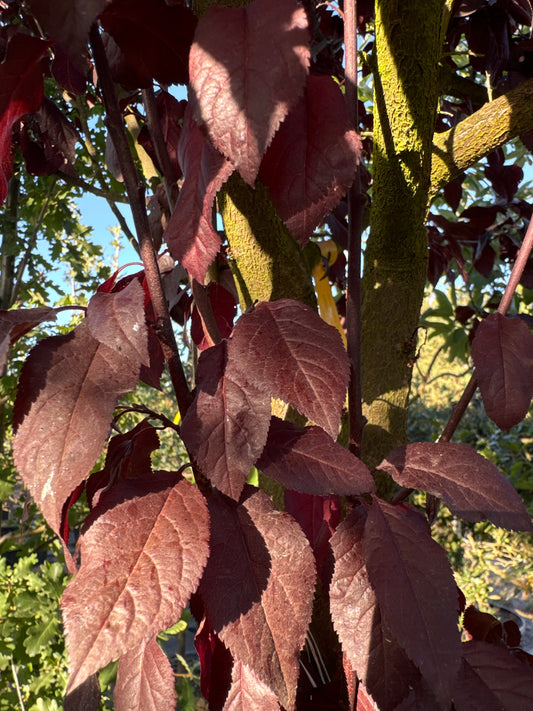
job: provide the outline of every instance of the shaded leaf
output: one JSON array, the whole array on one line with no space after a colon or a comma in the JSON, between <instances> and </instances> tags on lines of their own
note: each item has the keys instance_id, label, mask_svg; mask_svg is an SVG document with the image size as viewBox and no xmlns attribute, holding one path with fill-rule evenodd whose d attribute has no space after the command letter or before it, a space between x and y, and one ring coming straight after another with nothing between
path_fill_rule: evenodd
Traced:
<instances>
[{"instance_id":1,"label":"shaded leaf","mask_svg":"<svg viewBox=\"0 0 533 711\"><path fill-rule=\"evenodd\" d=\"M282 399L325 430L336 440L349 374L348 359L339 334L336 329L328 325L308 306L294 300L285 299L273 302L262 302L238 320L228 344L228 357L232 365L232 370L270 396Z\"/></svg>"},{"instance_id":2,"label":"shaded leaf","mask_svg":"<svg viewBox=\"0 0 533 711\"><path fill-rule=\"evenodd\" d=\"M84 681L80 686L65 695L63 711L99 711L100 707L101 693L100 686L97 674L93 674Z\"/></svg>"},{"instance_id":3,"label":"shaded leaf","mask_svg":"<svg viewBox=\"0 0 533 711\"><path fill-rule=\"evenodd\" d=\"M80 140L79 135L75 127L61 111L57 105L45 97L40 107L36 113L36 117L41 133L52 147L72 165L75 161L75 149L76 143Z\"/></svg>"},{"instance_id":4,"label":"shaded leaf","mask_svg":"<svg viewBox=\"0 0 533 711\"><path fill-rule=\"evenodd\" d=\"M188 82L188 57L196 26L196 18L190 9L182 5L171 6L163 0L151 0L149 12L143 0L113 0L106 8L100 18L102 26L113 38L136 73L139 86L151 86L153 78L163 84L179 83L184 84Z\"/></svg>"},{"instance_id":5,"label":"shaded leaf","mask_svg":"<svg viewBox=\"0 0 533 711\"><path fill-rule=\"evenodd\" d=\"M421 489L443 500L456 516L475 523L487 519L499 526L515 530L533 531L533 525L525 506L517 492L510 483L499 471L495 465L464 443L443 442L439 443L418 442L393 450L377 468L388 472L392 478L404 487Z\"/></svg>"},{"instance_id":6,"label":"shaded leaf","mask_svg":"<svg viewBox=\"0 0 533 711\"><path fill-rule=\"evenodd\" d=\"M364 533L364 552L369 579L374 590L385 622L415 664L441 704L449 704L460 664L460 639L458 629L458 603L456 586L446 553L431 537L428 524L422 515L404 506L394 506L375 498L373 505L369 508Z\"/></svg>"},{"instance_id":7,"label":"shaded leaf","mask_svg":"<svg viewBox=\"0 0 533 711\"><path fill-rule=\"evenodd\" d=\"M293 708L299 671L298 655L304 643L311 616L315 583L315 568L312 552L302 530L288 514L275 510L271 501L263 492L247 487L239 505L215 492L209 499L212 528L211 554L199 589L209 618L215 631L237 660L249 666L268 687L277 694L280 704L289 709Z\"/></svg>"},{"instance_id":8,"label":"shaded leaf","mask_svg":"<svg viewBox=\"0 0 533 711\"><path fill-rule=\"evenodd\" d=\"M85 320L68 335L47 338L39 343L31 352L22 370L13 416L14 427L18 427L13 446L15 463L26 485L47 521L54 531L59 532L63 503L74 489L85 479L96 461L107 439L113 411L120 396L134 389L138 381L138 369L128 359L94 339Z\"/></svg>"},{"instance_id":9,"label":"shaded leaf","mask_svg":"<svg viewBox=\"0 0 533 711\"><path fill-rule=\"evenodd\" d=\"M156 478L122 481L104 494L87 520L81 542L81 569L63 593L62 605L71 672L70 689L75 688L94 672L175 623L196 587L208 556L209 519L204 500L196 487L172 472L158 472Z\"/></svg>"},{"instance_id":10,"label":"shaded leaf","mask_svg":"<svg viewBox=\"0 0 533 711\"><path fill-rule=\"evenodd\" d=\"M365 562L364 539L366 512L361 506L352 511L338 527L331 540L335 561L335 567L330 586L330 607L334 626L350 663L381 711L392 711L408 693L410 686L419 678L419 672L406 655L383 620L377 599L369 580Z\"/></svg>"},{"instance_id":11,"label":"shaded leaf","mask_svg":"<svg viewBox=\"0 0 533 711\"><path fill-rule=\"evenodd\" d=\"M487 414L501 429L506 430L519 423L527 414L533 394L533 337L527 325L520 319L513 319L495 313L490 315L479 324L472 345L472 354L481 393Z\"/></svg>"},{"instance_id":12,"label":"shaded leaf","mask_svg":"<svg viewBox=\"0 0 533 711\"><path fill-rule=\"evenodd\" d=\"M240 495L252 467L262 451L267 438L271 406L270 398L245 378L236 375L227 363L227 345L225 341L201 353L197 373L197 394L182 423L181 435L188 450L202 471L219 490L238 501Z\"/></svg>"},{"instance_id":13,"label":"shaded leaf","mask_svg":"<svg viewBox=\"0 0 533 711\"><path fill-rule=\"evenodd\" d=\"M56 0L52 3L47 0L29 0L29 4L33 13L37 19L40 27L48 37L57 41L79 69L83 69L87 55L87 47L89 31L108 0Z\"/></svg>"},{"instance_id":14,"label":"shaded leaf","mask_svg":"<svg viewBox=\"0 0 533 711\"><path fill-rule=\"evenodd\" d=\"M56 320L56 310L48 307L41 307L32 309L20 309L8 311L0 310L0 378L5 374L10 346L23 336L42 322Z\"/></svg>"},{"instance_id":15,"label":"shaded leaf","mask_svg":"<svg viewBox=\"0 0 533 711\"><path fill-rule=\"evenodd\" d=\"M222 338L227 338L231 333L235 316L237 311L237 307L234 296L229 291L216 282L212 282L207 286L209 299L215 320ZM205 334L201 316L195 304L193 308L191 318L191 336L199 350L204 350L212 344L210 340Z\"/></svg>"},{"instance_id":16,"label":"shaded leaf","mask_svg":"<svg viewBox=\"0 0 533 711\"><path fill-rule=\"evenodd\" d=\"M320 427L299 427L289 422L272 417L267 441L257 465L266 475L280 482L285 488L294 489L300 492L322 496L330 494L347 495L356 495L375 491L374 479L364 463L341 445L336 442Z\"/></svg>"},{"instance_id":17,"label":"shaded leaf","mask_svg":"<svg viewBox=\"0 0 533 711\"><path fill-rule=\"evenodd\" d=\"M175 680L174 673L168 658L159 645L154 637L147 642L143 642L134 648L128 651L120 658L113 696L115 711L175 711L177 698L175 688Z\"/></svg>"},{"instance_id":18,"label":"shaded leaf","mask_svg":"<svg viewBox=\"0 0 533 711\"><path fill-rule=\"evenodd\" d=\"M490 711L503 708L515 711L530 711L533 694L533 670L504 649L481 641L471 641L462 644L464 664L454 696L454 705L457 711ZM472 697L476 700L477 706L472 705ZM478 701L481 700L488 705L482 706Z\"/></svg>"},{"instance_id":19,"label":"shaded leaf","mask_svg":"<svg viewBox=\"0 0 533 711\"><path fill-rule=\"evenodd\" d=\"M268 686L261 681L247 665L237 660L233 665L232 682L223 711L279 711L279 705L275 694L270 690Z\"/></svg>"},{"instance_id":20,"label":"shaded leaf","mask_svg":"<svg viewBox=\"0 0 533 711\"><path fill-rule=\"evenodd\" d=\"M337 205L354 179L356 168L360 162L361 142L357 134L351 127L344 96L335 82L330 76L309 75L303 96L291 110L281 125L262 161L259 176L267 187L277 211L299 243L304 244L329 212Z\"/></svg>"},{"instance_id":21,"label":"shaded leaf","mask_svg":"<svg viewBox=\"0 0 533 711\"><path fill-rule=\"evenodd\" d=\"M194 643L200 662L200 686L202 694L209 703L209 711L222 711L231 683L231 676L233 665L233 659L230 653L213 630L205 614L200 620ZM196 605L200 599L196 594L191 601L191 609L195 609L192 602Z\"/></svg>"},{"instance_id":22,"label":"shaded leaf","mask_svg":"<svg viewBox=\"0 0 533 711\"><path fill-rule=\"evenodd\" d=\"M0 65L0 206L7 196L8 182L12 174L12 159L11 146L12 128L21 117L38 109L43 99L43 72L46 62L46 56L49 44L39 39L22 33L17 33L9 41L4 59Z\"/></svg>"},{"instance_id":23,"label":"shaded leaf","mask_svg":"<svg viewBox=\"0 0 533 711\"><path fill-rule=\"evenodd\" d=\"M148 351L147 332L144 307L145 296L143 288L138 280L134 278L124 289L112 293L98 292L90 299L87 309L87 323L93 337L100 342L123 355L134 363L149 365L150 359Z\"/></svg>"},{"instance_id":24,"label":"shaded leaf","mask_svg":"<svg viewBox=\"0 0 533 711\"><path fill-rule=\"evenodd\" d=\"M164 238L174 259L180 262L199 283L203 284L207 270L220 248L221 241L212 223L212 207L216 194L234 170L233 165L220 153L213 148L193 119L191 108L186 109L178 150L179 162L184 175L184 181L173 214L165 231Z\"/></svg>"},{"instance_id":25,"label":"shaded leaf","mask_svg":"<svg viewBox=\"0 0 533 711\"><path fill-rule=\"evenodd\" d=\"M199 22L190 54L189 70L195 105L195 116L206 128L213 145L233 163L247 183L254 184L262 157L280 123L303 90L310 58L306 13L294 0L256 0L244 7L211 7Z\"/></svg>"},{"instance_id":26,"label":"shaded leaf","mask_svg":"<svg viewBox=\"0 0 533 711\"><path fill-rule=\"evenodd\" d=\"M104 467L101 471L95 472L88 478L86 485L86 493L88 505L92 508L94 504L94 499L97 492L123 479L141 478L151 474L151 453L159 447L159 438L156 430L147 420L143 420L130 431L126 433L117 435L111 438L109 443Z\"/></svg>"}]
</instances>

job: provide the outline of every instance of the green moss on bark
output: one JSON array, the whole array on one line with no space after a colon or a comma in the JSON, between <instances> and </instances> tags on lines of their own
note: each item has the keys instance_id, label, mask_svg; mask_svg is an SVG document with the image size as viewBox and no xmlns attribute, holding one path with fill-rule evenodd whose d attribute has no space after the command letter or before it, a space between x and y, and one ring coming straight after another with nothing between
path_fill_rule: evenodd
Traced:
<instances>
[{"instance_id":1,"label":"green moss on bark","mask_svg":"<svg viewBox=\"0 0 533 711\"><path fill-rule=\"evenodd\" d=\"M277 213L264 186L258 181L253 190L235 173L219 195L219 202L229 246L229 258L239 294L241 306L244 311L258 301L271 301L283 298L293 298L304 302L316 309L316 298L310 273L301 249Z\"/></svg>"},{"instance_id":2,"label":"green moss on bark","mask_svg":"<svg viewBox=\"0 0 533 711\"><path fill-rule=\"evenodd\" d=\"M374 176L372 196L371 230L366 250L363 284L362 362L364 413L368 421L363 438L363 456L370 466L376 466L387 451L405 440L408 397L411 377L411 362L416 346L416 333L427 270L427 241L425 225L431 165L431 150L438 91L438 67L443 9L443 0L418 0L403 4L392 0L376 0L376 55L374 127Z\"/></svg>"}]
</instances>

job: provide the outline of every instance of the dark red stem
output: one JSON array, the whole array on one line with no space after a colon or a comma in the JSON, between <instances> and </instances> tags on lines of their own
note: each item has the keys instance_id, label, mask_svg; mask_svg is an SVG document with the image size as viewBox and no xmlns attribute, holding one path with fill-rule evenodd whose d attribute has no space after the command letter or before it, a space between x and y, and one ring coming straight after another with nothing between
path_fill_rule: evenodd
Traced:
<instances>
[{"instance_id":1,"label":"dark red stem","mask_svg":"<svg viewBox=\"0 0 533 711\"><path fill-rule=\"evenodd\" d=\"M166 301L163 292L157 258L152 241L145 203L145 189L142 181L138 176L125 133L122 112L119 105L103 44L97 24L92 26L90 33L90 39L93 56L106 112L106 125L114 145L122 172L140 247L140 251L156 319L156 332L159 338L175 392L181 416L184 417L191 401L191 395L179 356Z\"/></svg>"},{"instance_id":2,"label":"dark red stem","mask_svg":"<svg viewBox=\"0 0 533 711\"><path fill-rule=\"evenodd\" d=\"M347 346L351 372L348 394L350 434L349 449L359 457L360 452L364 420L362 412L362 390L360 365L361 343L361 239L364 208L366 200L361 188L360 172L358 168L353 184L348 193L348 269L346 299L346 314ZM358 127L357 57L357 1L353 0L344 3L345 78L345 96L351 123L356 131Z\"/></svg>"}]
</instances>

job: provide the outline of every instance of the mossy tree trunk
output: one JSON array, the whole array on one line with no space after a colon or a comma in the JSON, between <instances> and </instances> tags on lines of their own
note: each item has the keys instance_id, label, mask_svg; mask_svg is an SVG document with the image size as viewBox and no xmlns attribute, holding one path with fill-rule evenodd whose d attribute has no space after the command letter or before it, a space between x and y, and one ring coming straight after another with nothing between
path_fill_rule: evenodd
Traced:
<instances>
[{"instance_id":1,"label":"mossy tree trunk","mask_svg":"<svg viewBox=\"0 0 533 711\"><path fill-rule=\"evenodd\" d=\"M438 65L441 47L441 27L444 3L440 0L415 0L402 4L395 0L376 0L376 63L374 77L374 114L373 183L370 233L365 253L362 304L362 366L364 413L368 421L363 434L363 458L374 467L392 447L404 442L406 433L407 406L418 323L427 271L427 241L425 223L430 182L432 142L438 96Z\"/></svg>"}]
</instances>

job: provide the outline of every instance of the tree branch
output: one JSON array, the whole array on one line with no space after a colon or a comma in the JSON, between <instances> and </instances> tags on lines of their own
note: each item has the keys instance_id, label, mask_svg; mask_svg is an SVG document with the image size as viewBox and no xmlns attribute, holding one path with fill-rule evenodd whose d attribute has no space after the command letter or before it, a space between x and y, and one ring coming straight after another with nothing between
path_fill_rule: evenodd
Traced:
<instances>
[{"instance_id":1,"label":"tree branch","mask_svg":"<svg viewBox=\"0 0 533 711\"><path fill-rule=\"evenodd\" d=\"M477 111L446 132L436 135L433 146L430 198L431 201L442 188L461 173L496 148L528 131L533 129L533 113L531 109L533 102L533 79L528 79L514 89L483 106Z\"/></svg>"},{"instance_id":2,"label":"tree branch","mask_svg":"<svg viewBox=\"0 0 533 711\"><path fill-rule=\"evenodd\" d=\"M124 128L123 116L119 105L101 37L97 25L93 25L90 32L90 41L107 116L106 123L115 147L129 198L134 222L140 246L140 252L145 268L145 272L156 319L156 332L160 340L164 356L167 363L182 418L184 417L192 400L179 355L166 301L163 292L156 254L153 246L147 214L144 193L144 186L137 173Z\"/></svg>"}]
</instances>

